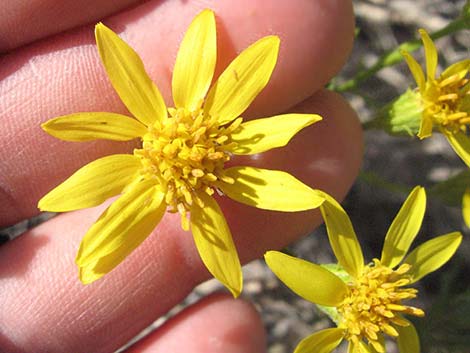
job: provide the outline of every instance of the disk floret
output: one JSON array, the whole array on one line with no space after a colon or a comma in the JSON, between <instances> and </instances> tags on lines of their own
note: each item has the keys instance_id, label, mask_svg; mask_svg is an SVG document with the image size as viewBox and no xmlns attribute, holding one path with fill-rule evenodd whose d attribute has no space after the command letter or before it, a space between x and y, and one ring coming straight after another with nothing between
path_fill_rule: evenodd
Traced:
<instances>
[{"instance_id":1,"label":"disk floret","mask_svg":"<svg viewBox=\"0 0 470 353\"><path fill-rule=\"evenodd\" d=\"M427 84L426 94L424 95L425 107L429 115L434 117L436 123L453 133L460 131L466 132L470 123L469 109L470 107L470 86L469 79L458 74L452 76L429 81Z\"/></svg>"},{"instance_id":2,"label":"disk floret","mask_svg":"<svg viewBox=\"0 0 470 353\"><path fill-rule=\"evenodd\" d=\"M408 264L403 264L395 270L382 265L378 259L374 259L372 264L364 267L362 275L353 283L348 285L348 294L338 308L338 312L342 318L340 326L345 329L347 339L351 341L356 345L365 337L378 352L384 353L383 346L380 342L382 333L396 338L399 334L393 325L408 326L408 322L401 317L402 313L417 316L424 316L424 312L420 309L402 304L402 301L415 298L418 291L412 288L402 288L411 282L407 273L412 267Z\"/></svg>"},{"instance_id":3,"label":"disk floret","mask_svg":"<svg viewBox=\"0 0 470 353\"><path fill-rule=\"evenodd\" d=\"M157 122L148 128L148 132L143 138L142 149L135 150L134 154L140 157L142 165L141 173L145 179L155 179L165 194L165 199L169 212L178 212L184 216L194 206L204 207L204 205L197 193L202 192L212 195L217 182L234 183L233 179L224 175L224 164L230 160L231 155L230 150L234 147L235 143L231 141L231 133L238 128L242 120L240 117L227 126L220 126L217 119L208 115L201 109L191 112L183 108L169 108L169 116L165 120Z\"/></svg>"}]
</instances>

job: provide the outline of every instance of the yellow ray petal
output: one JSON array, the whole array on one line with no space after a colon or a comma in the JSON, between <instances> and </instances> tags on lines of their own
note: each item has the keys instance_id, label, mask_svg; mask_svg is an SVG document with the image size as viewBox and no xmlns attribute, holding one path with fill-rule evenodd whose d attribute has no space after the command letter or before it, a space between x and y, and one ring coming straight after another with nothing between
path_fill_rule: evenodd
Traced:
<instances>
[{"instance_id":1,"label":"yellow ray petal","mask_svg":"<svg viewBox=\"0 0 470 353\"><path fill-rule=\"evenodd\" d=\"M281 171L256 168L252 167L243 166L229 168L224 171L225 175L235 180L234 184L222 183L216 184L227 196L239 202L255 207L263 209L288 212L299 211L317 208L323 202L323 198L317 190L312 189L288 173Z\"/></svg>"},{"instance_id":2,"label":"yellow ray petal","mask_svg":"<svg viewBox=\"0 0 470 353\"><path fill-rule=\"evenodd\" d=\"M368 345L362 340L357 343L356 343L352 341L349 342L348 347L347 353L378 353L374 348L372 345Z\"/></svg>"},{"instance_id":3,"label":"yellow ray petal","mask_svg":"<svg viewBox=\"0 0 470 353\"><path fill-rule=\"evenodd\" d=\"M358 341L360 342L356 343L353 341L349 341L347 352L347 353L376 353L374 349L374 352L373 351L373 347L369 346L365 343L362 341Z\"/></svg>"},{"instance_id":4,"label":"yellow ray petal","mask_svg":"<svg viewBox=\"0 0 470 353\"><path fill-rule=\"evenodd\" d=\"M413 324L409 321L409 325L404 327L402 326L395 326L399 334L397 341L399 353L421 353L420 346L419 337L417 332Z\"/></svg>"},{"instance_id":5,"label":"yellow ray petal","mask_svg":"<svg viewBox=\"0 0 470 353\"><path fill-rule=\"evenodd\" d=\"M190 111L198 109L203 101L213 77L216 61L216 27L214 13L209 10L204 10L194 18L185 35L179 49L174 68L172 82L172 88L174 103L177 108L183 107Z\"/></svg>"},{"instance_id":6,"label":"yellow ray petal","mask_svg":"<svg viewBox=\"0 0 470 353\"><path fill-rule=\"evenodd\" d=\"M136 176L141 165L139 159L132 155L122 154L117 154L104 157L87 164L58 186L52 190L39 201L38 206L41 211L62 212L97 206L111 197L121 193L127 184L131 183Z\"/></svg>"},{"instance_id":7,"label":"yellow ray petal","mask_svg":"<svg viewBox=\"0 0 470 353\"><path fill-rule=\"evenodd\" d=\"M466 76L470 69L470 59L466 59L468 60L463 60L455 63L451 65L442 72L441 77L443 79L456 75L459 79L463 79Z\"/></svg>"},{"instance_id":8,"label":"yellow ray petal","mask_svg":"<svg viewBox=\"0 0 470 353\"><path fill-rule=\"evenodd\" d=\"M115 267L136 247L147 237L160 221L166 209L166 205L163 201L164 195L150 179L135 185L109 206L106 210L87 232L82 241L76 259L76 264L85 269L94 267L101 262L107 263L106 268Z\"/></svg>"},{"instance_id":9,"label":"yellow ray petal","mask_svg":"<svg viewBox=\"0 0 470 353\"><path fill-rule=\"evenodd\" d=\"M89 284L99 279L111 271L118 265L136 248L144 241L149 234L139 233L138 236L128 239L123 247L121 247L107 255L104 256L90 263L85 264L83 267L79 267L79 275L80 281L84 284Z\"/></svg>"},{"instance_id":10,"label":"yellow ray petal","mask_svg":"<svg viewBox=\"0 0 470 353\"><path fill-rule=\"evenodd\" d=\"M102 270L102 266L100 269L95 270L95 267L100 267L95 264L99 261L96 261L96 263L85 268L80 268L79 266L79 278L82 283L86 285L92 283L111 271L111 270L108 271Z\"/></svg>"},{"instance_id":11,"label":"yellow ray petal","mask_svg":"<svg viewBox=\"0 0 470 353\"><path fill-rule=\"evenodd\" d=\"M310 335L302 340L295 349L294 353L329 353L338 346L341 342L345 333L343 329L337 328L332 328L328 329L325 329Z\"/></svg>"},{"instance_id":12,"label":"yellow ray petal","mask_svg":"<svg viewBox=\"0 0 470 353\"><path fill-rule=\"evenodd\" d=\"M377 341L369 341L367 345L364 341L361 342L363 345L362 349L364 353L386 353L385 346L385 341L383 335L379 334L378 336L379 336Z\"/></svg>"},{"instance_id":13,"label":"yellow ray petal","mask_svg":"<svg viewBox=\"0 0 470 353\"><path fill-rule=\"evenodd\" d=\"M213 198L204 193L200 193L199 196L204 203L204 207L202 208L196 206L191 209L191 228L196 246L202 260L210 273L227 287L231 292L234 297L238 297L242 290L242 277L241 266L231 233L224 216L217 203Z\"/></svg>"},{"instance_id":14,"label":"yellow ray petal","mask_svg":"<svg viewBox=\"0 0 470 353\"><path fill-rule=\"evenodd\" d=\"M110 272L124 260L130 253L134 249L145 239L147 235L142 240L138 237L130 239L128 243L126 243L126 248L121 248L90 263L88 263L82 267L79 266L79 278L82 283L86 285L91 283L99 279L105 275Z\"/></svg>"},{"instance_id":15,"label":"yellow ray petal","mask_svg":"<svg viewBox=\"0 0 470 353\"><path fill-rule=\"evenodd\" d=\"M409 53L405 51L401 51L401 54L404 58L412 74L420 92L424 92L425 86L425 77L423 71L421 67L417 62Z\"/></svg>"},{"instance_id":16,"label":"yellow ray petal","mask_svg":"<svg viewBox=\"0 0 470 353\"><path fill-rule=\"evenodd\" d=\"M411 252L405 259L403 262L411 265L411 269L408 273L411 277L413 283L419 280L428 274L436 270L445 264L453 255L459 246L462 240L462 236L460 232L454 232L434 238L422 244Z\"/></svg>"},{"instance_id":17,"label":"yellow ray petal","mask_svg":"<svg viewBox=\"0 0 470 353\"><path fill-rule=\"evenodd\" d=\"M100 56L109 78L114 88L129 111L140 121L147 126L158 120L163 120L166 116L166 107L162 97L158 89L147 75L142 62L140 58L134 50L117 35L111 30L101 23L95 26L95 36Z\"/></svg>"},{"instance_id":18,"label":"yellow ray petal","mask_svg":"<svg viewBox=\"0 0 470 353\"><path fill-rule=\"evenodd\" d=\"M435 46L432 40L424 29L420 29L419 32L421 36L423 43L425 52L426 66L426 70L428 79L434 79L436 75L436 71L438 60L438 54Z\"/></svg>"},{"instance_id":19,"label":"yellow ray petal","mask_svg":"<svg viewBox=\"0 0 470 353\"><path fill-rule=\"evenodd\" d=\"M466 226L470 228L470 188L466 188L462 198L462 215Z\"/></svg>"},{"instance_id":20,"label":"yellow ray petal","mask_svg":"<svg viewBox=\"0 0 470 353\"><path fill-rule=\"evenodd\" d=\"M445 135L448 141L455 152L463 161L469 168L470 166L470 138L466 134L462 132L452 133L444 129L439 130Z\"/></svg>"},{"instance_id":21,"label":"yellow ray petal","mask_svg":"<svg viewBox=\"0 0 470 353\"><path fill-rule=\"evenodd\" d=\"M356 345L352 344L352 347L354 347L352 351L354 353L377 353L377 352L372 345L368 345L363 341L359 341L358 345L357 343ZM351 347L351 344L350 345Z\"/></svg>"},{"instance_id":22,"label":"yellow ray petal","mask_svg":"<svg viewBox=\"0 0 470 353\"><path fill-rule=\"evenodd\" d=\"M138 121L132 118L119 114L104 112L90 112L88 113L79 113L62 116L52 119L41 125L44 131L53 136L62 140L69 141L75 141L80 142L98 139L103 139L119 141L127 141L145 135L147 128Z\"/></svg>"},{"instance_id":23,"label":"yellow ray petal","mask_svg":"<svg viewBox=\"0 0 470 353\"><path fill-rule=\"evenodd\" d=\"M277 251L267 251L264 257L267 265L283 283L287 285L290 289L303 298L316 304L327 306L336 306L341 303L348 291L346 284L338 277L326 269L313 263L287 255Z\"/></svg>"},{"instance_id":24,"label":"yellow ray petal","mask_svg":"<svg viewBox=\"0 0 470 353\"><path fill-rule=\"evenodd\" d=\"M282 115L258 119L242 123L239 128L231 136L233 141L239 143L231 152L235 154L246 155L264 152L273 148L285 146L295 134L304 128L322 119L319 115L309 114L286 114Z\"/></svg>"},{"instance_id":25,"label":"yellow ray petal","mask_svg":"<svg viewBox=\"0 0 470 353\"><path fill-rule=\"evenodd\" d=\"M211 116L216 116L219 120L220 125L230 122L244 112L259 93L268 83L277 60L280 42L280 39L276 36L268 36L259 40L239 54L225 70L214 85L210 90L204 108Z\"/></svg>"},{"instance_id":26,"label":"yellow ray petal","mask_svg":"<svg viewBox=\"0 0 470 353\"><path fill-rule=\"evenodd\" d=\"M342 207L336 200L326 193L322 193L325 201L320 207L321 212L326 225L330 243L338 262L345 271L355 278L358 278L361 273L364 266L364 261L362 251L355 232L348 216Z\"/></svg>"},{"instance_id":27,"label":"yellow ray petal","mask_svg":"<svg viewBox=\"0 0 470 353\"><path fill-rule=\"evenodd\" d=\"M433 123L431 118L427 116L423 114L421 118L420 128L417 136L421 139L427 138L431 136L432 135L433 127Z\"/></svg>"},{"instance_id":28,"label":"yellow ray petal","mask_svg":"<svg viewBox=\"0 0 470 353\"><path fill-rule=\"evenodd\" d=\"M425 211L426 205L426 194L424 188L417 186L412 191L405 201L391 225L386 235L381 257L381 263L385 266L392 268L399 264L406 254L410 246L417 234L421 226Z\"/></svg>"}]
</instances>

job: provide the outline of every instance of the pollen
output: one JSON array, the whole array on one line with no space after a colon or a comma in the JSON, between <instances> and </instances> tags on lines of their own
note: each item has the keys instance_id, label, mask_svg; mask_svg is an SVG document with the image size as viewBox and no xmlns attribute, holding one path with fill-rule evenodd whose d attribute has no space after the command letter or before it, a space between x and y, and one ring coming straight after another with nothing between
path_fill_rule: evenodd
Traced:
<instances>
[{"instance_id":1,"label":"pollen","mask_svg":"<svg viewBox=\"0 0 470 353\"><path fill-rule=\"evenodd\" d=\"M415 316L424 316L424 312L420 309L402 304L403 301L415 298L418 290L411 288L403 288L411 282L407 274L412 266L404 264L394 270L381 264L379 260L374 259L372 264L365 267L362 274L354 283L350 283L348 293L343 301L338 307L338 312L342 318L339 326L346 330L346 339L356 345L365 338L379 353L385 353L381 341L382 333L396 338L399 334L394 326L407 326L408 322L402 318L403 313Z\"/></svg>"},{"instance_id":2,"label":"pollen","mask_svg":"<svg viewBox=\"0 0 470 353\"><path fill-rule=\"evenodd\" d=\"M427 82L425 91L423 97L425 112L432 117L434 123L441 126L450 132L455 133L461 131L469 134L470 122L470 113L469 109L470 99L470 86L469 79L465 75L463 78L461 74L455 74L447 78L431 79Z\"/></svg>"},{"instance_id":3,"label":"pollen","mask_svg":"<svg viewBox=\"0 0 470 353\"><path fill-rule=\"evenodd\" d=\"M216 183L234 183L233 179L224 175L224 166L231 158L230 150L236 145L231 140L231 133L237 129L242 121L241 117L235 120L231 124L220 126L217 119L208 115L201 109L190 113L185 108L169 108L169 117L149 127L147 133L143 138L142 149L135 149L133 153L141 159L142 167L140 171L143 179L150 179L155 181L166 195L165 200L168 206L168 211L181 213L182 219L182 225L185 230L189 227L187 216L192 207L204 207L204 203L198 195L205 193L211 196L216 188Z\"/></svg>"}]
</instances>

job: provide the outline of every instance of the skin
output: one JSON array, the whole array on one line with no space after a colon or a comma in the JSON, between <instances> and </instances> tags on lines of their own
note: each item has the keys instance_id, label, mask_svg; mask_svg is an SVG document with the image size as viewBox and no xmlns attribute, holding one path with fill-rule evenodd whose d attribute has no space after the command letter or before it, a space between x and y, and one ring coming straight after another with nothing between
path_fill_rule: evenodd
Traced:
<instances>
[{"instance_id":1,"label":"skin","mask_svg":"<svg viewBox=\"0 0 470 353\"><path fill-rule=\"evenodd\" d=\"M324 120L300 132L287 147L252 157L237 158L234 163L288 171L307 184L325 191L340 199L344 196L357 175L362 155L362 135L356 115L342 97L321 88L343 65L352 46L353 20L351 3L345 0L241 1L144 1L95 1L91 12L89 0L60 1L54 0L8 1L0 17L0 49L6 54L0 57L0 154L2 161L0 172L0 225L5 226L39 213L36 206L40 197L86 163L104 155L131 152L135 142L123 143L100 141L85 143L62 142L47 135L39 128L40 123L59 115L82 111L112 111L126 114L126 110L112 88L99 61L93 37L93 22L102 21L122 36L141 56L147 70L171 107L171 72L180 40L193 17L204 8L211 8L216 12L218 36L218 73L243 49L262 36L275 33L281 37L281 49L277 66L269 84L243 116L247 118L268 116L288 112L308 112L322 115ZM198 257L191 234L181 230L178 216L168 214L148 239L114 270L99 281L87 286L79 282L74 260L81 238L107 205L60 215L0 248L0 352L112 352L178 303L199 283L211 277ZM131 352L265 352L265 334L260 319L249 303L223 295L215 295L207 298L182 312L133 348ZM319 213L315 211L288 214L254 209L224 198L218 198L231 229L242 261L246 262L259 257L268 249L278 249L306 234L321 223ZM36 10L34 18L27 16L32 7ZM53 10L62 15L54 22Z\"/></svg>"}]
</instances>

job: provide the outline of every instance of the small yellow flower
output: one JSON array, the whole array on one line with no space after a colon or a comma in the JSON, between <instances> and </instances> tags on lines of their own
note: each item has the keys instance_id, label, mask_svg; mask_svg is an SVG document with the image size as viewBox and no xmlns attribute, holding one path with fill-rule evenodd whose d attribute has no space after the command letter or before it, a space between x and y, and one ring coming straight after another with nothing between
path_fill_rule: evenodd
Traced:
<instances>
[{"instance_id":1,"label":"small yellow flower","mask_svg":"<svg viewBox=\"0 0 470 353\"><path fill-rule=\"evenodd\" d=\"M258 208L281 211L300 211L318 207L324 201L321 195L286 172L242 166L223 167L235 155L251 155L286 145L297 132L322 119L316 114L287 114L244 122L240 116L268 82L277 60L280 41L276 36L264 37L243 51L226 69L210 89L216 62L216 32L215 17L212 11L204 10L193 20L182 42L177 56L172 79L172 90L175 108L167 108L158 89L146 74L142 61L134 51L110 29L101 24L97 24L95 34L100 57L114 88L129 111L136 119L124 115L102 112L80 113L54 118L41 126L51 135L66 141L83 141L102 139L122 141L140 138L143 144L131 154L110 155L94 161L83 167L40 200L38 206L42 210L61 212L96 206L113 196L122 194L101 216L88 231L81 244L76 260L80 270L80 278L83 283L91 283L110 271L137 247L159 223L165 211L181 213L182 227L186 230L191 228L198 251L208 270L238 297L242 287L241 266L231 234L221 210L212 195L218 191L235 200Z\"/></svg>"},{"instance_id":2,"label":"small yellow flower","mask_svg":"<svg viewBox=\"0 0 470 353\"><path fill-rule=\"evenodd\" d=\"M425 30L421 29L420 34L424 45L426 64L426 77L421 67L411 55L404 51L402 53L417 84L423 110L418 137L422 139L431 136L433 128L437 128L441 133L445 135L454 150L466 164L470 167L470 141L469 137L470 117L470 84L469 79L470 59L460 61L448 67L440 76L436 78L436 72L438 60L438 55L435 45Z\"/></svg>"},{"instance_id":3,"label":"small yellow flower","mask_svg":"<svg viewBox=\"0 0 470 353\"><path fill-rule=\"evenodd\" d=\"M325 221L331 246L338 260L338 265L348 273L340 277L324 267L274 251L267 252L264 256L269 267L284 283L300 296L312 302L333 310L337 327L320 331L309 336L300 342L294 353L328 353L335 349L345 338L349 343L349 353L385 353L384 334L397 338L400 353L419 353L419 341L415 328L402 315L424 316L424 312L420 309L405 304L404 301L415 298L418 291L407 286L414 283L426 275L436 270L448 261L460 244L462 237L458 231L432 239L419 246L404 258L421 225L425 209L426 198L424 188L416 187L410 194L392 223L385 238L381 259L374 259L370 264L364 264L363 254L349 218L340 205L332 198L325 194L326 201L320 207Z\"/></svg>"},{"instance_id":4,"label":"small yellow flower","mask_svg":"<svg viewBox=\"0 0 470 353\"><path fill-rule=\"evenodd\" d=\"M464 192L462 198L462 214L465 225L469 228L470 228L470 188L467 187Z\"/></svg>"}]
</instances>

